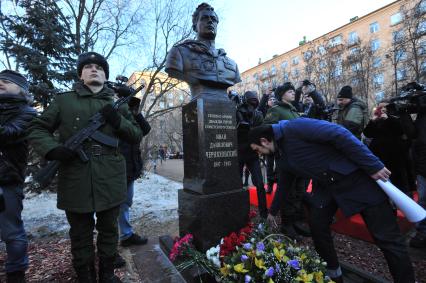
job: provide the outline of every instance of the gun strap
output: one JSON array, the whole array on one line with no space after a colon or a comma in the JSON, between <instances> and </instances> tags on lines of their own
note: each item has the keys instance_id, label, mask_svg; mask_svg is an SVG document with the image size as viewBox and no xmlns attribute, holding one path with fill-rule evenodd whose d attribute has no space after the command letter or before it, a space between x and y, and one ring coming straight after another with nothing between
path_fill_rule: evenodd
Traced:
<instances>
[{"instance_id":1,"label":"gun strap","mask_svg":"<svg viewBox=\"0 0 426 283\"><path fill-rule=\"evenodd\" d=\"M106 135L99 131L95 131L90 137L91 138L97 142L103 145L110 146L108 147L118 148L119 144L119 140L116 138Z\"/></svg>"}]
</instances>

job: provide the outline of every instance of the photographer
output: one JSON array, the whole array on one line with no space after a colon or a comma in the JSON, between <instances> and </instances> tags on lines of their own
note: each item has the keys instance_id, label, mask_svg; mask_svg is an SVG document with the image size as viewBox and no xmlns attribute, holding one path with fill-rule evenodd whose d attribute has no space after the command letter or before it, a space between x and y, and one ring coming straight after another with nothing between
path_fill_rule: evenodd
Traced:
<instances>
[{"instance_id":1,"label":"photographer","mask_svg":"<svg viewBox=\"0 0 426 283\"><path fill-rule=\"evenodd\" d=\"M413 82L402 88L402 92L400 96L391 100L391 102L387 107L388 111L391 114L400 116L404 130L409 138L413 139L412 151L417 177L417 187L419 198L419 204L426 209L426 87L417 83ZM416 224L417 233L410 241L410 246L418 248L426 248L426 219ZM416 114L416 118L414 124L409 114Z\"/></svg>"},{"instance_id":2,"label":"photographer","mask_svg":"<svg viewBox=\"0 0 426 283\"><path fill-rule=\"evenodd\" d=\"M304 113L300 116L304 117L318 119L326 119L323 111L326 107L325 101L323 97L316 89L316 85L307 79L301 82L301 86L296 89L296 93L295 102L293 105L297 108L299 112Z\"/></svg>"},{"instance_id":3,"label":"photographer","mask_svg":"<svg viewBox=\"0 0 426 283\"><path fill-rule=\"evenodd\" d=\"M5 262L5 269L7 278L7 282L16 283L25 282L25 271L28 266L28 253L27 255L28 242L21 216L23 207L25 171L27 165L28 151L28 144L25 137L25 132L30 122L36 115L35 110L30 106L32 99L28 92L29 84L25 78L17 72L9 70L3 70L0 74L0 184L0 222L1 240L6 244L7 258Z\"/></svg>"},{"instance_id":4,"label":"photographer","mask_svg":"<svg viewBox=\"0 0 426 283\"><path fill-rule=\"evenodd\" d=\"M248 140L248 133L251 128L261 125L263 122L263 117L260 111L256 110L259 104L259 101L256 93L252 91L246 91L241 102L237 107L237 114L236 112L237 122L238 152L240 173L242 179L244 164L247 167L251 174L253 183L256 187L259 207L259 213L262 218L266 218L267 216L266 197L260 163L258 154L251 149Z\"/></svg>"},{"instance_id":5,"label":"photographer","mask_svg":"<svg viewBox=\"0 0 426 283\"><path fill-rule=\"evenodd\" d=\"M385 100L378 104L378 106L374 112L373 117L369 122L363 132L366 137L372 139L369 145L369 149L379 158L392 173L390 180L400 189L408 195L410 190L409 173L408 175L409 153L410 144L403 130L400 118L392 115L388 115L386 107L389 103L389 101Z\"/></svg>"}]
</instances>

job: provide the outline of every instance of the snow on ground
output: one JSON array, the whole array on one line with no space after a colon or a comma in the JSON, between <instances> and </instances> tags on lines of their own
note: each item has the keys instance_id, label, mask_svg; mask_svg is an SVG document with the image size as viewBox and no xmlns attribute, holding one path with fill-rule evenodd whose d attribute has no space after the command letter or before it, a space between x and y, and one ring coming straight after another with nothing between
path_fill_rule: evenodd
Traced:
<instances>
[{"instance_id":1,"label":"snow on ground","mask_svg":"<svg viewBox=\"0 0 426 283\"><path fill-rule=\"evenodd\" d=\"M150 217L154 218L159 222L165 222L172 219L177 219L178 197L177 198L178 189L182 189L182 184L151 173L148 173L141 178L135 181L135 185L133 203L131 210L131 219L138 219L145 215L150 214ZM44 192L38 195L30 194L26 195L24 202L24 207L22 215L25 228L28 234L34 237L41 237L59 233L63 233L67 231L69 227L64 212L56 208L56 194Z\"/></svg>"}]
</instances>

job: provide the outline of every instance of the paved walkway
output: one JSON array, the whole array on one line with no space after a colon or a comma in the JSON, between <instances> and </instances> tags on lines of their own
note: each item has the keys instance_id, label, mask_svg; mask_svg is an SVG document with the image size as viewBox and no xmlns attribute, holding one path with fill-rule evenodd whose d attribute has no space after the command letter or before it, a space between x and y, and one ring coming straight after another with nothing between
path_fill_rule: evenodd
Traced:
<instances>
[{"instance_id":1,"label":"paved walkway","mask_svg":"<svg viewBox=\"0 0 426 283\"><path fill-rule=\"evenodd\" d=\"M184 171L183 166L183 160L181 159L169 159L162 163L158 162L157 167L156 173L162 176L177 182L183 182Z\"/></svg>"}]
</instances>

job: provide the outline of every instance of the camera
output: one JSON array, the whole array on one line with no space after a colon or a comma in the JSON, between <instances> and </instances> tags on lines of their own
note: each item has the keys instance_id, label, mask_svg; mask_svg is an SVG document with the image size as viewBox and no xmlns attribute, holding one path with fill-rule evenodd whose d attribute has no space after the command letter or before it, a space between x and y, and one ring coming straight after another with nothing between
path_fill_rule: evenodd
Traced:
<instances>
[{"instance_id":1,"label":"camera","mask_svg":"<svg viewBox=\"0 0 426 283\"><path fill-rule=\"evenodd\" d=\"M426 86L422 84L415 82L411 82L401 88L399 95L390 99L390 103L385 107L390 115L397 116L403 113L411 114L426 113Z\"/></svg>"},{"instance_id":2,"label":"camera","mask_svg":"<svg viewBox=\"0 0 426 283\"><path fill-rule=\"evenodd\" d=\"M118 97L125 97L130 96L134 94L134 89L130 87L125 84L128 80L128 78L124 76L120 75L116 77L116 82L107 81L106 83L108 87L112 89L116 92Z\"/></svg>"},{"instance_id":3,"label":"camera","mask_svg":"<svg viewBox=\"0 0 426 283\"><path fill-rule=\"evenodd\" d=\"M237 129L249 129L250 127L250 122L253 114L248 107L245 102L246 102L244 97L243 95L239 95L238 92L232 90L228 92L228 97L231 101L235 103L236 107L236 111Z\"/></svg>"}]
</instances>

